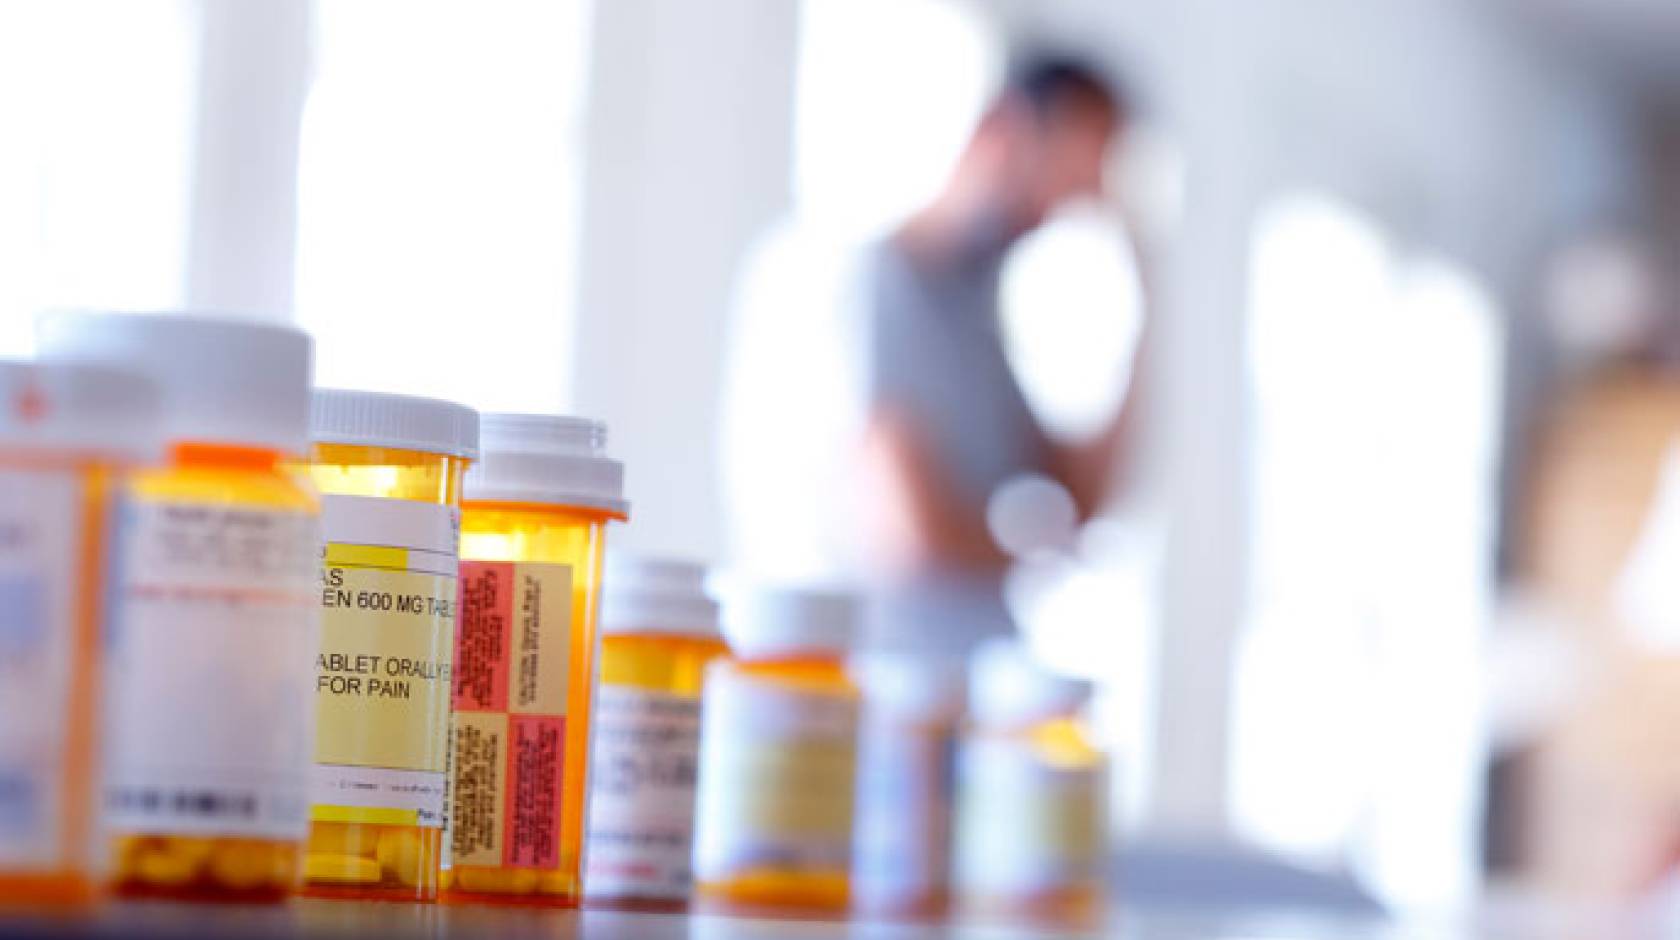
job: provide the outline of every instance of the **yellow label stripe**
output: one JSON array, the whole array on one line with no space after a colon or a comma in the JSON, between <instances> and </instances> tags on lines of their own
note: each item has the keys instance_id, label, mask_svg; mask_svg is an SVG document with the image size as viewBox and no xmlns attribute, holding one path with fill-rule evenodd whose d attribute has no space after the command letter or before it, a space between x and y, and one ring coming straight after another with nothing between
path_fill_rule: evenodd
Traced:
<instances>
[{"instance_id":1,"label":"yellow label stripe","mask_svg":"<svg viewBox=\"0 0 1680 940\"><path fill-rule=\"evenodd\" d=\"M311 808L311 818L313 822L336 823L352 823L397 826L417 826L419 822L418 812L413 810L383 808L316 805Z\"/></svg>"},{"instance_id":2,"label":"yellow label stripe","mask_svg":"<svg viewBox=\"0 0 1680 940\"><path fill-rule=\"evenodd\" d=\"M402 548L337 543L326 546L325 565L332 567L366 567L407 569L409 565L409 551Z\"/></svg>"}]
</instances>

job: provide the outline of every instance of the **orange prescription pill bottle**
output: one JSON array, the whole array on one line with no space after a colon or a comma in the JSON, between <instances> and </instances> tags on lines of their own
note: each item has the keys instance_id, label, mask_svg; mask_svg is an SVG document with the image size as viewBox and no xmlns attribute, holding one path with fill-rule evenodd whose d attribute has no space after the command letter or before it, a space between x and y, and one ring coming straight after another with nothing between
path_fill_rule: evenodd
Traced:
<instances>
[{"instance_id":1,"label":"orange prescription pill bottle","mask_svg":"<svg viewBox=\"0 0 1680 940\"><path fill-rule=\"evenodd\" d=\"M460 506L463 474L478 448L478 414L465 406L431 399L323 388L313 394L311 424L315 452L307 470L322 494L323 557L320 576L321 644L315 659L316 733L310 836L303 870L307 894L326 897L434 901L438 895L447 807L451 689L458 597Z\"/></svg>"},{"instance_id":2,"label":"orange prescription pill bottle","mask_svg":"<svg viewBox=\"0 0 1680 940\"><path fill-rule=\"evenodd\" d=\"M178 315L63 314L42 319L37 343L44 359L83 358L125 364L152 380L159 389L170 452L166 464L133 473L124 488L109 705L106 824L111 840L114 888L129 895L274 901L293 893L306 826L313 715L312 662L317 646L319 525L316 495L286 467L307 452L311 342L291 327Z\"/></svg>"},{"instance_id":3,"label":"orange prescription pill bottle","mask_svg":"<svg viewBox=\"0 0 1680 940\"><path fill-rule=\"evenodd\" d=\"M1081 714L1092 692L1088 683L1051 674L1034 663L1018 643L1000 640L987 643L975 654L970 673L970 726L960 752L955 876L963 913L976 918L1089 926L1103 914L1107 849L1107 759L1093 743Z\"/></svg>"},{"instance_id":4,"label":"orange prescription pill bottle","mask_svg":"<svg viewBox=\"0 0 1680 940\"><path fill-rule=\"evenodd\" d=\"M696 891L710 907L842 911L848 907L860 694L846 673L845 657L857 638L857 612L854 600L844 595L766 586L739 586L724 592L725 631L737 659L714 662L708 671L704 700L695 843Z\"/></svg>"},{"instance_id":5,"label":"orange prescription pill bottle","mask_svg":"<svg viewBox=\"0 0 1680 940\"><path fill-rule=\"evenodd\" d=\"M588 902L651 908L681 908L688 903L692 886L692 851L703 676L707 665L729 653L719 628L717 604L705 592L705 568L691 563L609 554L601 609L602 657L594 720L594 742L585 893Z\"/></svg>"},{"instance_id":6,"label":"orange prescription pill bottle","mask_svg":"<svg viewBox=\"0 0 1680 940\"><path fill-rule=\"evenodd\" d=\"M606 428L598 422L555 416L486 414L481 421L481 459L467 472L462 523L461 607L453 675L455 713L450 842L443 881L445 901L575 906L581 895L589 758L589 730L598 648L597 620L606 524L626 518L621 464L604 456Z\"/></svg>"},{"instance_id":7,"label":"orange prescription pill bottle","mask_svg":"<svg viewBox=\"0 0 1680 940\"><path fill-rule=\"evenodd\" d=\"M158 456L157 402L154 387L136 374L98 366L0 361L0 907L76 904L90 899L99 867L93 837L99 793L97 759L111 521L119 475L126 466Z\"/></svg>"}]
</instances>

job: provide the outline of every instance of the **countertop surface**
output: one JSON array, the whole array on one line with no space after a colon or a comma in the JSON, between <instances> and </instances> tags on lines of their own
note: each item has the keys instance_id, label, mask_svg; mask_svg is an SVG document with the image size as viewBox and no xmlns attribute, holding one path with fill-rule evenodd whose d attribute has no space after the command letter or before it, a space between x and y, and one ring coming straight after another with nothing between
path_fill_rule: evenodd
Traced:
<instances>
[{"instance_id":1,"label":"countertop surface","mask_svg":"<svg viewBox=\"0 0 1680 940\"><path fill-rule=\"evenodd\" d=\"M1118 913L1098 928L1077 929L1050 925L910 924L817 921L704 914L663 914L592 910L573 911L411 905L303 900L283 907L251 908L115 902L92 914L70 918L0 916L0 938L65 937L341 937L354 936L452 938L596 938L600 940L703 940L773 938L891 938L895 940L1095 937L1158 940L1388 940L1392 938L1611 938L1680 935L1632 915L1584 918L1530 910L1406 922L1311 913L1285 914Z\"/></svg>"}]
</instances>

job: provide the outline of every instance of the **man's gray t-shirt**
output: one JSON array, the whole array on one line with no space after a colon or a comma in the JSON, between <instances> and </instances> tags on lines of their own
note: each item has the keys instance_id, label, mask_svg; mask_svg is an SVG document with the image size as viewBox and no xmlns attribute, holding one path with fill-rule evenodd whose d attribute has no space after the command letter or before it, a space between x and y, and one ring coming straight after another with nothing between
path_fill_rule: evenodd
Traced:
<instances>
[{"instance_id":1,"label":"man's gray t-shirt","mask_svg":"<svg viewBox=\"0 0 1680 940\"><path fill-rule=\"evenodd\" d=\"M1047 472L1050 447L1011 369L1003 343L998 299L1002 252L976 252L955 261L934 263L913 258L898 242L890 239L877 243L867 262L869 402L908 420L927 447L939 470L956 488L964 503L983 515L989 497L1003 483L1017 475Z\"/></svg>"}]
</instances>

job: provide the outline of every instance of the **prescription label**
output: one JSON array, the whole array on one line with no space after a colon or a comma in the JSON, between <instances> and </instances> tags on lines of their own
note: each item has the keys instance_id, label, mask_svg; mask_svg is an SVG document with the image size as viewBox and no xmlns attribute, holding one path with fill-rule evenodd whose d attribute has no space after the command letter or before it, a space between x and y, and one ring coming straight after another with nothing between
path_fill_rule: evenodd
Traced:
<instances>
[{"instance_id":1,"label":"prescription label","mask_svg":"<svg viewBox=\"0 0 1680 940\"><path fill-rule=\"evenodd\" d=\"M564 748L572 633L572 571L563 565L468 561L461 564L461 619L457 637L454 675L454 778L450 853L452 866L548 869L559 866Z\"/></svg>"},{"instance_id":2,"label":"prescription label","mask_svg":"<svg viewBox=\"0 0 1680 940\"><path fill-rule=\"evenodd\" d=\"M447 807L451 679L457 611L459 516L455 508L399 499L330 495L323 498L324 547L320 572L321 645L314 661L317 719L312 818L317 821L444 827Z\"/></svg>"},{"instance_id":3,"label":"prescription label","mask_svg":"<svg viewBox=\"0 0 1680 940\"><path fill-rule=\"evenodd\" d=\"M588 863L585 891L592 896L681 901L689 895L701 710L699 697L654 692L634 687L602 684L598 690L594 708L592 787L588 825Z\"/></svg>"},{"instance_id":4,"label":"prescription label","mask_svg":"<svg viewBox=\"0 0 1680 940\"><path fill-rule=\"evenodd\" d=\"M68 715L72 706L77 587L74 581L82 525L78 508L81 489L73 474L45 471L0 470L0 869L50 869L67 863L78 848L67 844L66 811L60 790L67 759Z\"/></svg>"},{"instance_id":5,"label":"prescription label","mask_svg":"<svg viewBox=\"0 0 1680 940\"><path fill-rule=\"evenodd\" d=\"M1029 743L1015 740L983 738L967 742L959 758L959 779L963 781L958 818L957 881L969 892L1028 892L1054 889L1100 877L1106 825L1106 773L1103 765L1060 767L1045 762Z\"/></svg>"},{"instance_id":6,"label":"prescription label","mask_svg":"<svg viewBox=\"0 0 1680 940\"><path fill-rule=\"evenodd\" d=\"M851 855L858 716L857 700L850 696L813 693L714 668L708 677L703 720L695 862L697 879L723 878L744 868L768 867L797 870L847 870Z\"/></svg>"},{"instance_id":7,"label":"prescription label","mask_svg":"<svg viewBox=\"0 0 1680 940\"><path fill-rule=\"evenodd\" d=\"M213 504L148 501L130 503L123 509L120 541L125 570L117 597L121 621L114 637L107 799L110 826L116 832L214 835L278 839L302 838L308 823L308 766L312 749L314 700L310 667L317 648L319 526L313 514Z\"/></svg>"}]
</instances>

